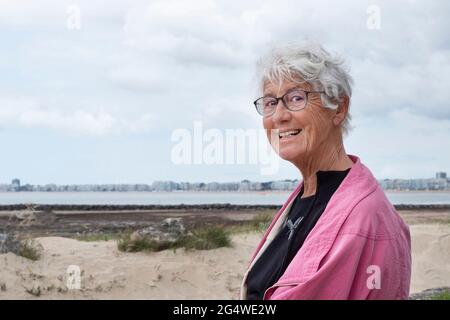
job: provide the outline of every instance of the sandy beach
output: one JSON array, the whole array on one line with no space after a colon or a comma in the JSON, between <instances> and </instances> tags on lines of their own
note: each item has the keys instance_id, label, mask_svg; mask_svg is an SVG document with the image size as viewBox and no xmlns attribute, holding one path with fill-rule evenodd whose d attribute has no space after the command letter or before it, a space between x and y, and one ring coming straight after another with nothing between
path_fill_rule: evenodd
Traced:
<instances>
[{"instance_id":1,"label":"sandy beach","mask_svg":"<svg viewBox=\"0 0 450 320\"><path fill-rule=\"evenodd\" d=\"M118 250L116 241L81 241L63 237L39 237L35 239L43 246L42 257L36 262L10 253L0 254L0 299L238 299L240 283L248 260L262 234L254 232L232 235L232 246L210 250L199 250L187 251L183 249L134 253L122 252ZM424 212L410 212L401 213L410 226L412 238L413 269L411 287L411 294L427 289L446 286L450 286L450 212L437 212L428 215L428 220L423 218ZM72 288L68 271L69 266L76 266L80 272L80 289Z\"/></svg>"}]
</instances>

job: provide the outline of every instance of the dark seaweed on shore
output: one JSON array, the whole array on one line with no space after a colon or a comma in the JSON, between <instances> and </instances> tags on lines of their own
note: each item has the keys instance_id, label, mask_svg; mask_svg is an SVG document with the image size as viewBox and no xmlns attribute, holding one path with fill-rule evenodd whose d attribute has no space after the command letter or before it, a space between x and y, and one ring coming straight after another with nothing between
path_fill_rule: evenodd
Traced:
<instances>
[{"instance_id":1,"label":"dark seaweed on shore","mask_svg":"<svg viewBox=\"0 0 450 320\"><path fill-rule=\"evenodd\" d=\"M226 203L226 204L219 203L221 204L201 204L189 205L185 204L173 205L96 205L48 204L34 204L33 206L34 210L43 211L111 211L134 210L140 211L149 210L199 210L203 211L208 210L262 210L266 209L271 210L277 210L281 208L281 205L239 205ZM397 204L393 206L398 210L450 210L450 204ZM0 211L7 211L26 210L31 204L15 204L13 205L0 205Z\"/></svg>"}]
</instances>

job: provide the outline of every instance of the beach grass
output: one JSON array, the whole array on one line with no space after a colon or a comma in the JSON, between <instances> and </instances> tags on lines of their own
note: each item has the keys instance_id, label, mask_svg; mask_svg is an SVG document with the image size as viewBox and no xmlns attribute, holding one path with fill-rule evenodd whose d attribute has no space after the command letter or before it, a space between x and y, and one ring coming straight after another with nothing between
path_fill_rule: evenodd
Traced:
<instances>
[{"instance_id":1,"label":"beach grass","mask_svg":"<svg viewBox=\"0 0 450 320\"><path fill-rule=\"evenodd\" d=\"M239 223L231 225L222 225L222 224L197 227L187 234L181 236L174 241L159 241L144 239L133 239L130 231L121 234L117 239L118 249L124 252L135 252L146 251L155 252L170 249L175 250L181 248L188 250L209 250L224 247L228 247L232 246L231 236L236 234L249 233L255 232L260 233L266 230L273 218L273 211L264 211L257 214L250 220L243 221Z\"/></svg>"},{"instance_id":2,"label":"beach grass","mask_svg":"<svg viewBox=\"0 0 450 320\"><path fill-rule=\"evenodd\" d=\"M90 234L85 234L79 235L75 237L76 240L89 242L104 241L116 240L120 238L120 234L116 233L88 233Z\"/></svg>"},{"instance_id":3,"label":"beach grass","mask_svg":"<svg viewBox=\"0 0 450 320\"><path fill-rule=\"evenodd\" d=\"M174 249L183 248L187 250L197 249L198 250L208 250L223 247L227 247L231 246L231 240L229 231L223 226L208 226L204 227L201 227L194 229L189 233L181 236L174 241L161 241L149 240L144 238L140 239L132 239L130 232L124 233L117 241L119 251L130 252L148 251L155 252L170 249Z\"/></svg>"},{"instance_id":4,"label":"beach grass","mask_svg":"<svg viewBox=\"0 0 450 320\"><path fill-rule=\"evenodd\" d=\"M231 241L230 234L226 227L222 226L209 226L193 230L192 234L187 235L180 238L177 242L177 246L182 247L186 249L208 250L223 247L231 247Z\"/></svg>"},{"instance_id":5,"label":"beach grass","mask_svg":"<svg viewBox=\"0 0 450 320\"><path fill-rule=\"evenodd\" d=\"M274 217L273 212L271 211L269 212L262 212L255 215L252 219L230 227L229 228L230 233L234 234L245 233L255 232L260 233L266 230L270 224Z\"/></svg>"},{"instance_id":6,"label":"beach grass","mask_svg":"<svg viewBox=\"0 0 450 320\"><path fill-rule=\"evenodd\" d=\"M168 242L156 241L152 240L142 239L135 240L131 239L131 235L124 235L119 239L117 240L118 250L125 252L135 252L148 251L155 252L173 248L172 247L172 243Z\"/></svg>"},{"instance_id":7,"label":"beach grass","mask_svg":"<svg viewBox=\"0 0 450 320\"><path fill-rule=\"evenodd\" d=\"M450 300L450 290L446 290L446 291L440 293L429 297L429 300Z\"/></svg>"},{"instance_id":8,"label":"beach grass","mask_svg":"<svg viewBox=\"0 0 450 320\"><path fill-rule=\"evenodd\" d=\"M123 252L139 252L143 251L156 252L169 249L175 250L181 248L188 250L209 250L222 247L228 247L232 246L231 236L236 234L249 233L255 232L260 233L266 230L275 215L272 210L265 210L256 214L252 219L238 222L231 225L226 225L222 224L201 226L194 227L190 232L181 236L173 241L157 241L144 238L134 239L132 236L134 230L127 230L120 233L100 233L84 234L76 236L75 239L82 241L105 241L116 240L118 249Z\"/></svg>"}]
</instances>

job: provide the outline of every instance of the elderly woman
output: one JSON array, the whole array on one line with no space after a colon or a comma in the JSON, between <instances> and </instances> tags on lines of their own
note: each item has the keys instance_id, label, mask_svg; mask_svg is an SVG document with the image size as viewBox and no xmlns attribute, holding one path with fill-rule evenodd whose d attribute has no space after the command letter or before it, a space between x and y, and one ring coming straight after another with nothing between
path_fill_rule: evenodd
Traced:
<instances>
[{"instance_id":1,"label":"elderly woman","mask_svg":"<svg viewBox=\"0 0 450 320\"><path fill-rule=\"evenodd\" d=\"M410 240L409 230L385 195L371 172L358 157L346 153L343 143L343 136L349 131L351 87L352 81L341 60L332 56L320 46L308 44L301 46L290 45L274 49L259 62L262 96L254 102L257 111L262 117L269 141L281 158L289 161L299 169L303 180L282 207L268 228L254 253L242 283L241 299L408 299L411 269Z\"/></svg>"}]
</instances>

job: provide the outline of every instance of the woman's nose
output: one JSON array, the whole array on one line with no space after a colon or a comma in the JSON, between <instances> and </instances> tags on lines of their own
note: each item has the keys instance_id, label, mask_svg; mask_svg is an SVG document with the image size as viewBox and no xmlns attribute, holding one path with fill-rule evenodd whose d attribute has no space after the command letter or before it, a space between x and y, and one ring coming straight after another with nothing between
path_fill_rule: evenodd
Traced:
<instances>
[{"instance_id":1,"label":"woman's nose","mask_svg":"<svg viewBox=\"0 0 450 320\"><path fill-rule=\"evenodd\" d=\"M272 118L273 122L278 122L278 123L289 120L291 115L289 110L285 107L283 100L280 99L277 104L274 114L273 113Z\"/></svg>"}]
</instances>

